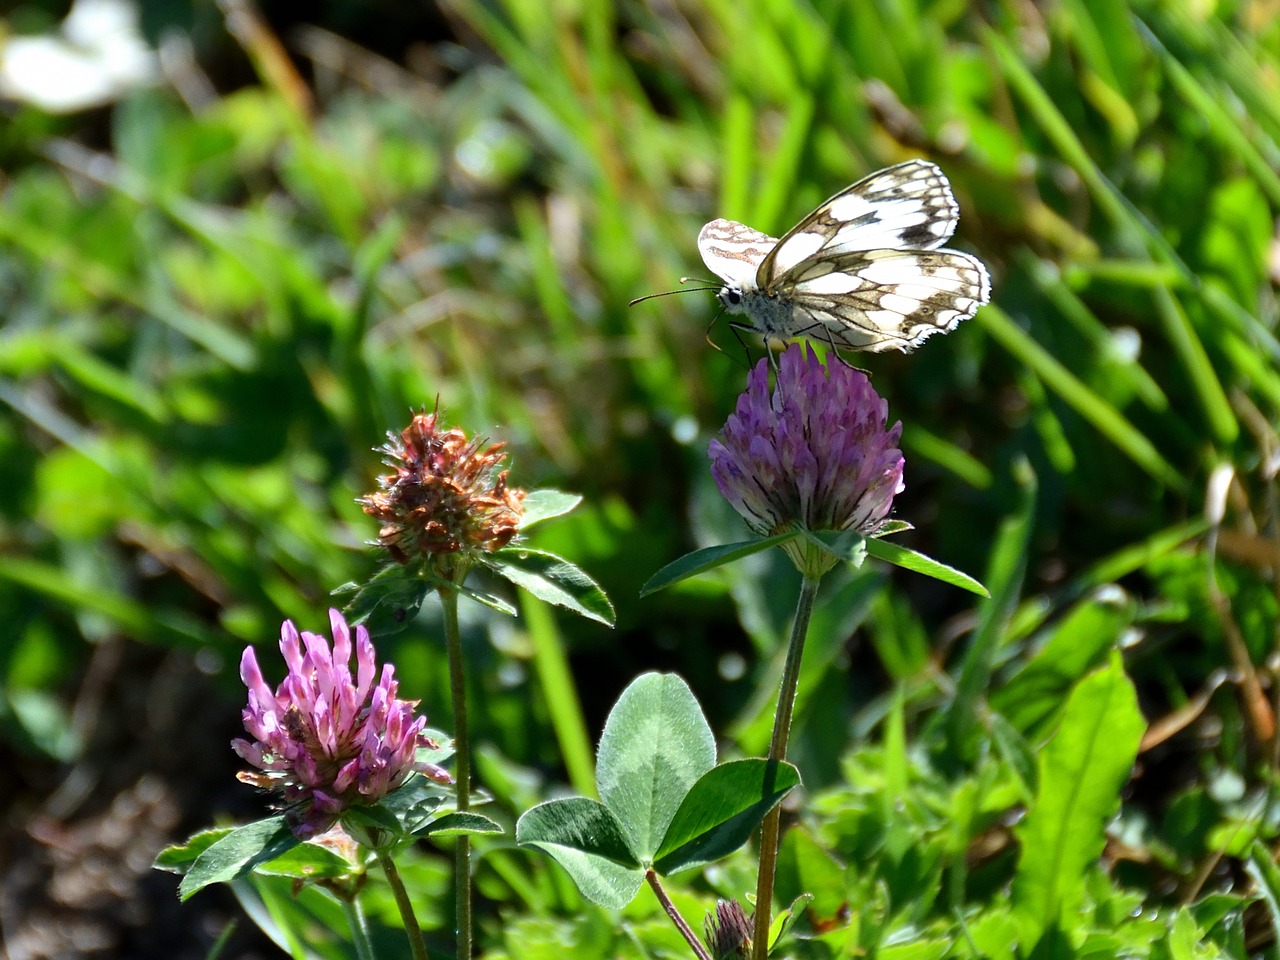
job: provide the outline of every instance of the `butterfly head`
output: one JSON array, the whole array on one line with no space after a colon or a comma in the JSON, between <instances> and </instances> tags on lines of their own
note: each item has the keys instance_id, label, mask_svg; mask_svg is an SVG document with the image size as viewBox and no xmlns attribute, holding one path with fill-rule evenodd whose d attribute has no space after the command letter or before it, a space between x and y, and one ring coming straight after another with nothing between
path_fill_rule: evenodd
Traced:
<instances>
[{"instance_id":1,"label":"butterfly head","mask_svg":"<svg viewBox=\"0 0 1280 960\"><path fill-rule=\"evenodd\" d=\"M733 282L727 282L717 291L717 296L726 312L733 314L741 314L746 312L745 297L743 290L739 285Z\"/></svg>"}]
</instances>

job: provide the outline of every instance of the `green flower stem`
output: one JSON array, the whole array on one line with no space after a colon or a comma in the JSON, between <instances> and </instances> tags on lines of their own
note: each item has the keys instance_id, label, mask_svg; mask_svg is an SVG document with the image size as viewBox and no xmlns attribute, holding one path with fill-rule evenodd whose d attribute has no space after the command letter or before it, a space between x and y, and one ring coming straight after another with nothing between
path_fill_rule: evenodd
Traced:
<instances>
[{"instance_id":1,"label":"green flower stem","mask_svg":"<svg viewBox=\"0 0 1280 960\"><path fill-rule=\"evenodd\" d=\"M710 955L697 936L679 912L663 888L654 869L650 868L646 870L645 879L653 890L660 904L677 929L690 945L699 960L711 960Z\"/></svg>"},{"instance_id":2,"label":"green flower stem","mask_svg":"<svg viewBox=\"0 0 1280 960\"><path fill-rule=\"evenodd\" d=\"M392 890L403 921L410 944L413 960L428 960L428 955L424 940L407 892L392 858L384 852L377 850L376 855L379 863L385 873Z\"/></svg>"},{"instance_id":3,"label":"green flower stem","mask_svg":"<svg viewBox=\"0 0 1280 960\"><path fill-rule=\"evenodd\" d=\"M785 759L798 684L803 648L821 577L804 576L799 594L778 701L769 753L769 760L780 761ZM781 808L779 804L769 812L762 824L760 861L758 873L753 945L755 960L767 960L772 901L779 842Z\"/></svg>"},{"instance_id":4,"label":"green flower stem","mask_svg":"<svg viewBox=\"0 0 1280 960\"><path fill-rule=\"evenodd\" d=\"M458 591L441 586L439 593L442 601L454 720L456 803L458 811L467 811L470 805L470 755L465 678L457 613ZM457 960L470 960L472 952L472 936L471 853L470 838L464 835L457 837L455 851L456 922Z\"/></svg>"},{"instance_id":5,"label":"green flower stem","mask_svg":"<svg viewBox=\"0 0 1280 960\"><path fill-rule=\"evenodd\" d=\"M356 954L358 960L374 960L374 954L369 936L369 931L364 913L360 906L358 899L349 899L341 897L342 906L349 925Z\"/></svg>"}]
</instances>

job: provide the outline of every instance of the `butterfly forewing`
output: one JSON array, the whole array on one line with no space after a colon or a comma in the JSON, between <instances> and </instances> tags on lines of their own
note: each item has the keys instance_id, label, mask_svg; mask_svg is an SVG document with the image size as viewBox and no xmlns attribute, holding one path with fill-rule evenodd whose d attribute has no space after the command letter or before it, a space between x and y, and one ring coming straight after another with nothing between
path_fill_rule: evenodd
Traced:
<instances>
[{"instance_id":1,"label":"butterfly forewing","mask_svg":"<svg viewBox=\"0 0 1280 960\"><path fill-rule=\"evenodd\" d=\"M717 219L704 226L697 243L705 264L726 283L718 294L727 312L746 317L740 324L774 340L816 336L840 347L873 351L913 349L934 333L950 331L990 298L989 278L983 263L968 254L940 248L954 234L959 210L942 170L927 161L912 160L874 173L832 197L778 240L737 222Z\"/></svg>"},{"instance_id":2,"label":"butterfly forewing","mask_svg":"<svg viewBox=\"0 0 1280 960\"><path fill-rule=\"evenodd\" d=\"M827 200L784 236L761 264L756 280L759 287L766 290L798 264L814 256L885 248L936 249L954 234L959 210L946 178L935 164L914 159L871 174Z\"/></svg>"}]
</instances>

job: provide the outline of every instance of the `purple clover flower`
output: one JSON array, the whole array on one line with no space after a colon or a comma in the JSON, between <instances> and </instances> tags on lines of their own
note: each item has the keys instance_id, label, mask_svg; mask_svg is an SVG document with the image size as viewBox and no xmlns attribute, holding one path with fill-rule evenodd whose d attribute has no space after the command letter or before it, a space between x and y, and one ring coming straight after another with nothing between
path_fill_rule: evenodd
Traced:
<instances>
[{"instance_id":1,"label":"purple clover flower","mask_svg":"<svg viewBox=\"0 0 1280 960\"><path fill-rule=\"evenodd\" d=\"M748 375L747 387L718 437L710 442L711 470L720 492L758 535L771 536L795 529L852 531L871 536L889 515L894 495L902 491L904 459L898 446L902 423L886 428L887 402L878 396L864 373L837 362L825 368L808 345L793 344L780 356L775 387L769 390L769 364L763 358ZM782 547L807 576L820 576L837 563L835 557L799 537Z\"/></svg>"},{"instance_id":2,"label":"purple clover flower","mask_svg":"<svg viewBox=\"0 0 1280 960\"><path fill-rule=\"evenodd\" d=\"M448 772L432 764L416 762L417 749L437 746L425 734L426 717L413 717L417 701L398 700L393 665L385 664L379 682L374 684L376 665L373 645L364 626L355 627L356 677L350 671L352 644L350 629L339 611L330 609L333 649L322 635L298 631L290 620L282 623L280 645L289 673L274 693L265 682L252 647L244 649L239 675L248 688L248 704L242 714L245 727L255 740L235 739L231 745L238 755L258 769L239 773L238 779L262 788L279 790L290 808L289 821L296 836L311 837L331 828L345 808L358 804L372 804L397 788L416 770L442 785L452 782Z\"/></svg>"}]
</instances>

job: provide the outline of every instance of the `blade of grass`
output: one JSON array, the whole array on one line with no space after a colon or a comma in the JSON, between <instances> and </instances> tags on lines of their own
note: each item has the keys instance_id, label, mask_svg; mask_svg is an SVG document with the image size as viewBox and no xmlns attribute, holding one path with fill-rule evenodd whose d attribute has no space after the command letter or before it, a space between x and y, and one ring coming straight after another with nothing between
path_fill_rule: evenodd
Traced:
<instances>
[{"instance_id":1,"label":"blade of grass","mask_svg":"<svg viewBox=\"0 0 1280 960\"><path fill-rule=\"evenodd\" d=\"M1003 39L993 31L986 30L984 38L1010 84L1058 151L1085 183L1094 199L1127 241L1138 240L1156 260L1175 265L1190 278L1190 272L1167 241L1105 177L1056 105L1028 68ZM1219 442L1229 442L1236 432L1225 393L1205 355L1204 347L1168 291L1158 288L1155 292L1158 308L1165 322L1165 329L1190 376L1206 418Z\"/></svg>"},{"instance_id":2,"label":"blade of grass","mask_svg":"<svg viewBox=\"0 0 1280 960\"><path fill-rule=\"evenodd\" d=\"M1184 491L1187 485L1185 478L1168 463L1149 440L1118 411L1090 389L1009 318L1000 308L990 304L978 311L977 320L1007 350L1033 370L1044 383L1134 462L1153 477L1175 490Z\"/></svg>"},{"instance_id":3,"label":"blade of grass","mask_svg":"<svg viewBox=\"0 0 1280 960\"><path fill-rule=\"evenodd\" d=\"M1090 261L1077 261L1062 268L1061 277L1064 284L1071 289L1077 289L1094 281L1140 288L1164 287L1175 289L1188 286L1187 278L1183 271L1172 265L1138 260L1102 259ZM1041 261L1039 268L1042 274L1054 268ZM1032 260L1028 255L1022 262L1027 265Z\"/></svg>"},{"instance_id":4,"label":"blade of grass","mask_svg":"<svg viewBox=\"0 0 1280 960\"><path fill-rule=\"evenodd\" d=\"M1253 144L1237 121L1227 114L1216 98L1209 93L1177 58L1173 56L1156 35L1140 18L1137 23L1145 38L1159 54L1172 88L1185 100L1192 112L1204 122L1211 133L1227 150L1235 155L1250 173L1253 179L1269 196L1274 205L1280 205L1280 177Z\"/></svg>"},{"instance_id":5,"label":"blade of grass","mask_svg":"<svg viewBox=\"0 0 1280 960\"><path fill-rule=\"evenodd\" d=\"M1217 440L1224 445L1232 443L1238 434L1238 425L1228 399L1202 343L1181 305L1167 289L1157 288L1153 293L1153 298L1168 339L1176 351L1187 373L1207 423Z\"/></svg>"},{"instance_id":6,"label":"blade of grass","mask_svg":"<svg viewBox=\"0 0 1280 960\"><path fill-rule=\"evenodd\" d=\"M198 648L205 645L216 646L218 637L193 618L180 611L160 609L125 596L106 592L100 584L84 585L77 583L66 570L28 558L0 558L0 578L62 604L72 611L91 611L107 618L132 637L161 645L191 648Z\"/></svg>"},{"instance_id":7,"label":"blade of grass","mask_svg":"<svg viewBox=\"0 0 1280 960\"><path fill-rule=\"evenodd\" d=\"M996 653L1017 603L1023 580L1034 519L1037 490L1036 477L1029 464L1024 461L1015 467L1014 477L1018 487L1018 501L1013 512L1002 522L996 534L984 581L990 593L990 602L980 605L978 626L965 656L950 708L945 713L945 729L949 747L947 755L958 760L970 754L970 741L977 728L980 712L980 701L990 679Z\"/></svg>"},{"instance_id":8,"label":"blade of grass","mask_svg":"<svg viewBox=\"0 0 1280 960\"><path fill-rule=\"evenodd\" d=\"M1070 322L1102 357L1113 352L1113 334L1063 280L1057 269L1026 251L1017 254L1017 261L1062 316ZM1124 376L1136 394L1148 408L1163 414L1168 413L1168 399L1159 385L1141 364L1136 361L1122 364L1116 363L1111 367ZM1160 266L1161 276L1175 284L1180 278L1170 267Z\"/></svg>"},{"instance_id":9,"label":"blade of grass","mask_svg":"<svg viewBox=\"0 0 1280 960\"><path fill-rule=\"evenodd\" d=\"M560 632L549 606L532 598L524 591L520 591L520 607L534 651L534 661L543 698L547 707L571 784L578 795L597 799L592 743L588 732Z\"/></svg>"},{"instance_id":10,"label":"blade of grass","mask_svg":"<svg viewBox=\"0 0 1280 960\"><path fill-rule=\"evenodd\" d=\"M985 464L963 449L917 424L913 424L904 429L902 444L905 451L933 462L976 489L989 489L993 481L992 472Z\"/></svg>"},{"instance_id":11,"label":"blade of grass","mask_svg":"<svg viewBox=\"0 0 1280 960\"><path fill-rule=\"evenodd\" d=\"M256 352L250 341L227 328L167 300L139 293L135 282L103 265L81 256L72 238L45 231L32 221L0 216L0 238L26 250L47 266L56 269L64 276L71 278L93 297L106 301L115 299L130 305L160 321L235 370L249 370L256 361Z\"/></svg>"},{"instance_id":12,"label":"blade of grass","mask_svg":"<svg viewBox=\"0 0 1280 960\"><path fill-rule=\"evenodd\" d=\"M812 136L815 105L812 96L801 91L788 106L786 123L769 163L766 182L762 184L752 214L752 222L764 225L777 224L785 217L788 202L794 195L802 160L806 153Z\"/></svg>"},{"instance_id":13,"label":"blade of grass","mask_svg":"<svg viewBox=\"0 0 1280 960\"><path fill-rule=\"evenodd\" d=\"M1164 529L1150 537L1116 552L1083 571L1076 579L1076 587L1083 592L1097 586L1118 580L1140 569L1153 560L1165 555L1187 542L1204 534L1209 528L1208 521L1200 517Z\"/></svg>"},{"instance_id":14,"label":"blade of grass","mask_svg":"<svg viewBox=\"0 0 1280 960\"><path fill-rule=\"evenodd\" d=\"M1067 120L1021 58L1012 50L1007 41L993 30L987 28L982 35L999 65L1004 76L1060 155L1084 181L1095 201L1129 243L1139 250L1143 245L1143 231L1120 194L1101 172Z\"/></svg>"},{"instance_id":15,"label":"blade of grass","mask_svg":"<svg viewBox=\"0 0 1280 960\"><path fill-rule=\"evenodd\" d=\"M722 147L719 157L720 193L720 208L716 215L734 218L748 218L751 212L750 202L752 159L755 155L755 112L750 100L744 93L736 91L729 96L724 109L721 137Z\"/></svg>"}]
</instances>

